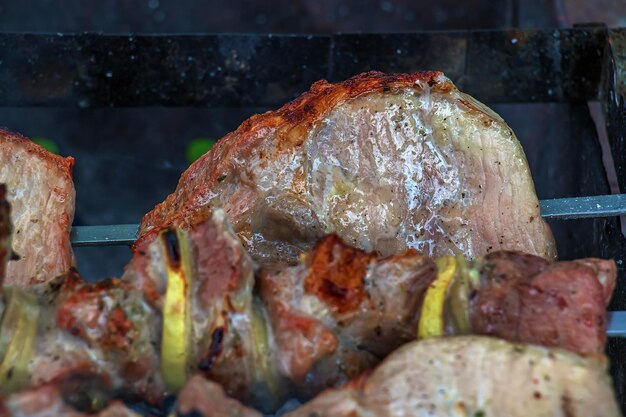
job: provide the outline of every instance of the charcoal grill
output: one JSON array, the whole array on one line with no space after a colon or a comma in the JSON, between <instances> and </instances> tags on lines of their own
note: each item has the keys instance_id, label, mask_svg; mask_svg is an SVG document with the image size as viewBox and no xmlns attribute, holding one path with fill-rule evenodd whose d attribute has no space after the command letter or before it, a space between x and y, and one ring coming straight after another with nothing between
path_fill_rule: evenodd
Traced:
<instances>
[{"instance_id":1,"label":"charcoal grill","mask_svg":"<svg viewBox=\"0 0 626 417\"><path fill-rule=\"evenodd\" d=\"M601 139L606 136L618 187L626 192L626 29L609 29L602 25L578 25L572 29L440 32L384 34L339 34L330 36L254 35L169 35L113 36L93 34L0 34L0 108L68 110L79 116L91 110L112 107L122 112L133 112L132 108L174 107L216 110L218 115L233 110L239 123L247 114L284 104L320 79L338 81L364 71L407 72L430 69L442 70L462 90L493 107L506 120L522 116L520 126L512 125L526 150L544 215L554 230L560 256L565 259L593 256L616 259L620 276L613 300L608 349L617 395L623 410L626 406L626 242L620 227L619 215L626 215L626 194L612 193L603 163ZM134 224L74 226L71 239L75 246L131 245L138 225ZM533 126L540 122L550 127L549 135L538 136ZM594 122L589 108L600 107L602 123ZM179 164L172 169L176 178L185 166ZM81 186L78 182L78 214L81 210ZM134 158L141 163L143 152ZM126 140L142 141L131 135ZM166 197L163 192L154 202ZM162 127L164 121L153 121Z\"/></svg>"}]
</instances>

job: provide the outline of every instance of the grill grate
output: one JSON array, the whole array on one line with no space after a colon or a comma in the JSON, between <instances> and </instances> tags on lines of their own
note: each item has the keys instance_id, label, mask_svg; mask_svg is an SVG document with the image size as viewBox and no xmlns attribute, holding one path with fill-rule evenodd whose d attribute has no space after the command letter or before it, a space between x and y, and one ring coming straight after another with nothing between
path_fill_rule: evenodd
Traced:
<instances>
[{"instance_id":1,"label":"grill grate","mask_svg":"<svg viewBox=\"0 0 626 417\"><path fill-rule=\"evenodd\" d=\"M460 89L495 107L497 112L506 114L508 103L545 104L555 118L555 127L550 139L536 138L526 150L541 201L542 216L549 220L564 258L591 256L617 259L619 278L611 308L608 349L618 400L626 410L626 242L616 216L626 215L626 194L611 195L603 166L596 132L586 102L597 101L601 103L619 187L626 193L626 123L624 97L626 90L626 29L608 29L601 25L583 25L572 29L440 32L402 34L342 34L327 36L254 35L165 35L115 36L91 34L0 34L0 109L13 107L70 108L83 109L167 106L224 109L276 106L289 101L319 79L341 80L363 71L408 72L430 69L443 70ZM76 246L130 245L135 239L136 223L102 226L75 226L72 231L72 243Z\"/></svg>"}]
</instances>

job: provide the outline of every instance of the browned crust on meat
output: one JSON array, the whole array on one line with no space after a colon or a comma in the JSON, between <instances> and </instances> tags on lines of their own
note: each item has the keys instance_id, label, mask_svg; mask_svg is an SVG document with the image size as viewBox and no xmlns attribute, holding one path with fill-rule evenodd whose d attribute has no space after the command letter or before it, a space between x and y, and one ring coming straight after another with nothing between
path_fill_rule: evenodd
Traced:
<instances>
[{"instance_id":1,"label":"browned crust on meat","mask_svg":"<svg viewBox=\"0 0 626 417\"><path fill-rule=\"evenodd\" d=\"M147 233L140 235L133 245L133 252L138 252L145 251L147 247L155 238L160 230L170 227L179 227L185 230L191 230L199 224L212 218L212 211L206 207L195 207L185 212L185 216L177 216L158 226L158 228L153 229Z\"/></svg>"},{"instance_id":2,"label":"browned crust on meat","mask_svg":"<svg viewBox=\"0 0 626 417\"><path fill-rule=\"evenodd\" d=\"M369 254L363 251L345 244L337 235L329 235L320 241L310 255L309 262L309 270L304 283L305 291L317 297L328 305L334 307L335 311L340 314L355 310L366 297L364 286L364 281L370 261L376 258L376 254Z\"/></svg>"},{"instance_id":3,"label":"browned crust on meat","mask_svg":"<svg viewBox=\"0 0 626 417\"><path fill-rule=\"evenodd\" d=\"M75 161L73 157L63 157L52 153L36 143L21 135L4 129L0 129L0 142L11 143L20 146L28 153L34 155L40 159L45 160L50 163L50 166L56 168L59 174L63 176L67 181L72 182L72 172Z\"/></svg>"},{"instance_id":4,"label":"browned crust on meat","mask_svg":"<svg viewBox=\"0 0 626 417\"><path fill-rule=\"evenodd\" d=\"M140 235L153 227L159 228L176 217L183 216L186 209L193 206L192 196L184 196L180 199L179 192L189 180L206 166L208 174L203 180L202 189L194 189L194 195L212 188L220 176L227 172L233 160L238 160L237 156L247 153L264 139L263 130L277 129L277 149L287 149L300 146L306 137L306 132L339 104L369 93L380 91L391 92L408 88L421 89L427 84L433 92L449 92L457 88L439 71L427 71L407 74L386 74L378 72L365 72L342 82L331 84L324 80L314 83L309 91L277 110L253 116L242 123L238 129L222 138L209 152L195 162L182 174L176 191L142 218Z\"/></svg>"}]
</instances>

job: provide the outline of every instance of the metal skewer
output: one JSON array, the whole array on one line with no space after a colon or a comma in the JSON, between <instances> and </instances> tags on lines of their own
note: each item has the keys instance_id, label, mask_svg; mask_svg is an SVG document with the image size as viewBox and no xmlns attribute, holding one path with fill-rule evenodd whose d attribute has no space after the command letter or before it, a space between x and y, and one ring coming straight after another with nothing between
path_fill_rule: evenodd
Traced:
<instances>
[{"instance_id":1,"label":"metal skewer","mask_svg":"<svg viewBox=\"0 0 626 417\"><path fill-rule=\"evenodd\" d=\"M609 313L609 319L607 329L607 336L612 337L626 337L626 311L614 311Z\"/></svg>"},{"instance_id":2,"label":"metal skewer","mask_svg":"<svg viewBox=\"0 0 626 417\"><path fill-rule=\"evenodd\" d=\"M548 219L568 219L617 216L626 215L626 194L554 199L540 201L542 217ZM130 245L135 241L138 228L138 224L121 224L117 225L79 226L73 226L71 234L71 241L73 246L96 246L119 245Z\"/></svg>"}]
</instances>

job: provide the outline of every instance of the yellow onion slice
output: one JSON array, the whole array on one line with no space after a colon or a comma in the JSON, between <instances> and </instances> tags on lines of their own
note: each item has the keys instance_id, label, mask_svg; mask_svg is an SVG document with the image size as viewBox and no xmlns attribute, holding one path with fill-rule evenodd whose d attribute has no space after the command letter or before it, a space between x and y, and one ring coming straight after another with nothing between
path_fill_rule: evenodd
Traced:
<instances>
[{"instance_id":1,"label":"yellow onion slice","mask_svg":"<svg viewBox=\"0 0 626 417\"><path fill-rule=\"evenodd\" d=\"M444 328L443 309L447 291L454 278L457 268L456 261L454 256L444 256L436 260L437 270L437 276L435 280L428 289L425 295L418 327L418 339L442 336L444 333Z\"/></svg>"},{"instance_id":2,"label":"yellow onion slice","mask_svg":"<svg viewBox=\"0 0 626 417\"><path fill-rule=\"evenodd\" d=\"M19 390L24 387L29 375L28 365L34 354L40 311L40 307L35 297L16 287L4 287L4 298L7 303L0 326L0 355L2 359L0 365L0 390L5 394Z\"/></svg>"},{"instance_id":3,"label":"yellow onion slice","mask_svg":"<svg viewBox=\"0 0 626 417\"><path fill-rule=\"evenodd\" d=\"M272 366L273 352L277 347L270 345L270 329L268 329L268 319L265 317L263 308L259 302L253 302L251 314L252 353L255 364L254 370L257 383L255 386L255 395L259 401L265 402L267 409L272 409L280 407L281 403L277 403L276 400L282 398L285 393L281 378L277 367Z\"/></svg>"},{"instance_id":4,"label":"yellow onion slice","mask_svg":"<svg viewBox=\"0 0 626 417\"><path fill-rule=\"evenodd\" d=\"M163 317L160 373L169 392L177 392L182 388L187 379L187 372L190 358L191 332L191 310L192 272L190 249L185 231L168 229L159 233L159 239L165 250L165 257L167 277L167 286L162 313Z\"/></svg>"},{"instance_id":5,"label":"yellow onion slice","mask_svg":"<svg viewBox=\"0 0 626 417\"><path fill-rule=\"evenodd\" d=\"M472 334L472 329L469 311L469 298L473 282L478 274L477 270L471 268L463 255L456 255L456 267L457 271L448 291L448 296L445 305L450 322L448 328L449 334L458 335Z\"/></svg>"}]
</instances>

